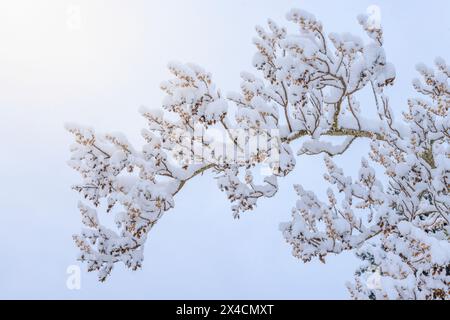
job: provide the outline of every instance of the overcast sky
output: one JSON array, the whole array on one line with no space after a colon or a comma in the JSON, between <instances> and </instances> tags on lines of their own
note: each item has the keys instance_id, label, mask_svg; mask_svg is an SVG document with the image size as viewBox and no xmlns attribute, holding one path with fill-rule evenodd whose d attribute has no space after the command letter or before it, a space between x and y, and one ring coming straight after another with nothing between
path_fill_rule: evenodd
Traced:
<instances>
[{"instance_id":1,"label":"overcast sky","mask_svg":"<svg viewBox=\"0 0 450 320\"><path fill-rule=\"evenodd\" d=\"M206 298L255 298L349 298L343 283L351 279L358 262L351 254L329 258L326 265L316 262L305 265L292 256L278 229L278 223L289 220L290 210L297 200L291 185L300 182L307 188L323 194L326 187L320 178L323 166L319 158L299 158L295 172L281 182L278 197L260 201L257 209L244 215L240 220L233 220L229 203L209 173L193 181L176 197L176 207L165 215L152 231L147 242L143 269L135 273L116 266L107 283L99 284L95 274L88 274L81 264L81 290L70 290L66 287L67 267L78 264L71 235L80 231L81 223L76 204L79 196L69 188L79 179L66 164L71 137L64 131L63 124L67 121L90 125L101 131L122 131L136 144L141 143L139 132L145 123L136 110L141 106L160 106L162 97L158 84L169 76L165 67L168 61L194 62L207 68L223 92L239 89L239 71L250 70L254 49L251 41L255 24L264 24L269 17L282 24L288 24L283 17L292 6L312 11L323 23L328 32L350 32L364 36L356 20L357 15L373 4L380 6L388 60L395 64L397 71L396 86L387 92L397 112L405 108L407 97L413 94L410 83L415 74L414 67L417 62L431 63L438 55L450 61L450 1L329 1L245 0L239 1L177 0L146 1L92 0L0 0L0 298ZM367 151L367 141L359 141L339 161L351 173L356 172L360 157Z\"/></svg>"}]
</instances>

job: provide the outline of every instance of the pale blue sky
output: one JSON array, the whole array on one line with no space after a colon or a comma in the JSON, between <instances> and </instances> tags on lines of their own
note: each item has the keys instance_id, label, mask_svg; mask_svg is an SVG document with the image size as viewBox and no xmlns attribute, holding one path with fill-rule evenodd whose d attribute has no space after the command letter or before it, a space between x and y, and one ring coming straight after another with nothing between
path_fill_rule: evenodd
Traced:
<instances>
[{"instance_id":1,"label":"pale blue sky","mask_svg":"<svg viewBox=\"0 0 450 320\"><path fill-rule=\"evenodd\" d=\"M96 274L88 274L82 265L81 290L70 291L66 287L66 268L75 262L76 252L70 236L80 230L81 224L76 205L79 196L69 188L79 177L66 166L70 137L63 129L63 123L68 121L91 125L101 130L122 131L137 143L144 123L137 111L140 105L159 106L162 96L158 84L167 77L166 65L169 60L198 63L210 71L222 91L238 90L240 70L251 70L251 61L254 50L251 42L256 24L263 24L269 17L282 24L287 24L283 16L292 6L313 12L322 22L328 32L351 32L363 36L355 17L373 3L381 8L388 60L396 64L398 84L388 92L397 112L405 108L407 97L413 93L410 84L415 74L414 67L417 62L431 63L436 55L450 60L450 2L433 0L421 1L270 1L252 0L234 1L166 0L162 1L76 0L1 0L0 7L0 213L0 298L235 298L349 298L343 283L350 280L358 262L351 254L330 258L326 265L315 262L306 265L293 258L278 229L279 222L288 220L296 199L291 185L296 182L320 193L326 189L319 177L324 168L318 158L299 158L295 172L281 182L279 196L260 202L256 210L245 215L238 221L232 219L229 203L208 174L195 180L176 197L176 208L167 213L152 231L147 244L143 270L134 273L117 266L106 284L97 283ZM366 142L361 140L341 161L352 174L367 149ZM81 10L81 28L69 28L71 6Z\"/></svg>"}]
</instances>

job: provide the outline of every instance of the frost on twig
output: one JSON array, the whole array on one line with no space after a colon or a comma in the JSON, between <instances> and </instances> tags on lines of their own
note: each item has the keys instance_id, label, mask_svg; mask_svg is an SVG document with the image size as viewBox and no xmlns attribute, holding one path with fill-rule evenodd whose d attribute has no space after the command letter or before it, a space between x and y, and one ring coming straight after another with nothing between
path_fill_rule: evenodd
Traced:
<instances>
[{"instance_id":1,"label":"frost on twig","mask_svg":"<svg viewBox=\"0 0 450 320\"><path fill-rule=\"evenodd\" d=\"M172 78L160 86L166 95L161 108L139 110L149 125L141 132L145 142L141 149L133 147L122 134L100 134L87 127L68 125L68 129L74 136L70 166L81 174L82 181L73 187L84 199L78 204L85 229L73 238L80 250L80 260L85 261L90 271L97 270L102 281L109 275L115 263L121 262L133 270L141 267L147 235L164 213L174 207L174 197L194 177L210 170L232 205L233 217L238 218L244 212L255 208L261 199L277 195L279 179L289 174L296 165L296 155L325 155L326 182L330 184L325 201L298 185L294 186L298 199L290 221L281 224L280 228L294 255L305 262L315 258L325 261L327 255L353 250L363 262L348 287L353 298L449 299L450 263L449 226L450 196L449 67L442 58L436 59L434 69L421 64L416 67L423 79L412 82L420 97L410 99L401 119L395 119L386 90L395 80L395 68L387 60L383 45L383 31L380 26L371 24L368 16L362 15L357 19L367 35L366 39L349 33L325 33L323 25L311 13L295 9L287 13L287 20L296 25L297 31L293 33L269 19L267 28L257 26L254 41L256 48L253 64L258 74L242 71L240 91L222 95L208 72L193 64L169 63ZM346 176L332 157L345 153L356 139L370 139L369 159L363 158L357 178ZM373 94L374 105L360 105L360 94L365 87ZM104 212L114 215L116 228L107 227L102 223ZM257 173L261 165L267 165L270 172L261 180ZM375 270L381 279L375 287L369 280ZM375 167L384 169L385 179L376 178ZM293 150L292 141L302 139L301 149ZM341 144L330 143L328 137L341 137ZM371 107L377 119L364 118Z\"/></svg>"}]
</instances>

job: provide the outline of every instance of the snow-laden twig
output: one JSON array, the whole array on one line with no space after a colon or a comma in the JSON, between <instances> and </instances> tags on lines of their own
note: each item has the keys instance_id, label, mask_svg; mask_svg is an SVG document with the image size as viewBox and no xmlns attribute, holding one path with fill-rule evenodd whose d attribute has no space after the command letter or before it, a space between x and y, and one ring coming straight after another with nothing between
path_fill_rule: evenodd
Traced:
<instances>
[{"instance_id":1,"label":"snow-laden twig","mask_svg":"<svg viewBox=\"0 0 450 320\"><path fill-rule=\"evenodd\" d=\"M85 199L78 204L85 227L74 239L80 250L80 260L85 261L90 271L97 270L102 281L109 275L115 263L121 262L131 269L141 268L146 237L159 219L174 206L174 197L195 177L209 170L216 176L219 187L232 203L233 216L237 218L245 211L254 209L260 199L277 195L279 179L289 174L297 164L292 142L299 139L305 140L298 154L312 155L324 153L327 172L325 179L330 185L326 202L297 184L295 188L299 199L292 212L292 220L281 224L280 228L294 255L305 262L315 258L325 261L327 255L354 250L364 263L355 274L355 282L347 285L353 298L448 299L450 275L449 224L450 216L450 91L449 86L450 68L441 57L435 60L435 70L421 64L416 67L422 78L412 83L421 97L410 99L402 119L395 119L385 89L395 81L395 70L385 57L382 28L371 26L368 16L362 15L357 19L369 37L369 41L348 33L326 35L322 23L313 15L302 10L290 10L287 20L297 25L298 32L290 33L270 19L267 28L257 27L256 48L253 64L260 76L243 71L240 92L221 95L210 74L197 65L170 63L169 69L173 77L160 85L166 96L161 109L140 109L149 126L141 132L145 142L141 149L134 148L122 134L98 134L91 128L73 125L66 126L74 136L70 166L81 174L82 181L73 187ZM370 160L362 159L357 179L345 175L331 157L346 152L355 139L371 139ZM366 86L372 91L377 119L367 119L362 116L372 106L359 104L358 95ZM114 215L117 227L114 231L102 225L101 210ZM256 183L254 170L267 163L270 171L261 184ZM376 178L373 162L384 168L386 180L384 184ZM380 284L374 287L368 279L375 270L380 278ZM343 137L343 143L336 145L324 141L326 137Z\"/></svg>"}]
</instances>

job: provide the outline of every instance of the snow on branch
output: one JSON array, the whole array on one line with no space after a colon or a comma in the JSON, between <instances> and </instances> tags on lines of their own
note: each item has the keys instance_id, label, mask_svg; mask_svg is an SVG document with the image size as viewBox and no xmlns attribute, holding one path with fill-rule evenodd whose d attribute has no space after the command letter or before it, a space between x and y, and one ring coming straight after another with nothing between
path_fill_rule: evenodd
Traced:
<instances>
[{"instance_id":1,"label":"snow on branch","mask_svg":"<svg viewBox=\"0 0 450 320\"><path fill-rule=\"evenodd\" d=\"M242 72L240 90L223 95L213 82L212 75L197 65L172 62L167 66L172 78L160 85L166 96L161 107L141 108L140 112L147 122L147 128L142 129L143 147L133 147L121 133L100 134L91 128L69 124L66 128L74 137L69 165L81 175L81 181L72 187L82 196L79 207L85 229L73 238L80 250L79 260L86 262L89 271L97 271L101 282L106 279L116 263L122 263L132 270L142 267L144 248L148 234L163 215L175 205L174 198L194 177L208 171L217 179L218 186L230 201L234 218L256 207L261 199L276 196L280 179L292 172L298 160L295 155L325 154L326 182L330 185L325 201L299 185L294 186L298 199L292 211L292 220L279 225L294 256L306 262L316 258L324 262L328 255L353 250L362 261L362 266L356 270L354 282L347 285L353 298L387 299L448 299L450 276L449 219L450 211L450 90L449 86L450 68L442 58L435 59L435 69L419 63L416 68L422 78L412 82L419 96L408 100L407 109L399 120L394 118L386 88L393 85L396 77L395 68L387 59L383 46L383 29L370 15L359 15L358 20L367 36L362 37L348 33L326 33L322 24L315 16L305 11L293 9L285 17L298 28L293 34L269 19L267 29L258 25L253 42L257 51L252 60L256 73ZM332 157L345 153L356 139L371 139L368 160L363 158L356 179L344 174ZM360 105L360 94L365 87L373 93L373 105ZM102 221L105 213L114 216L116 228L107 228ZM374 165L383 169L386 179L377 179ZM327 143L327 137L341 137L341 144ZM302 139L301 150L293 150L292 141ZM364 118L371 107L377 119ZM370 281L376 275L379 281Z\"/></svg>"}]
</instances>

